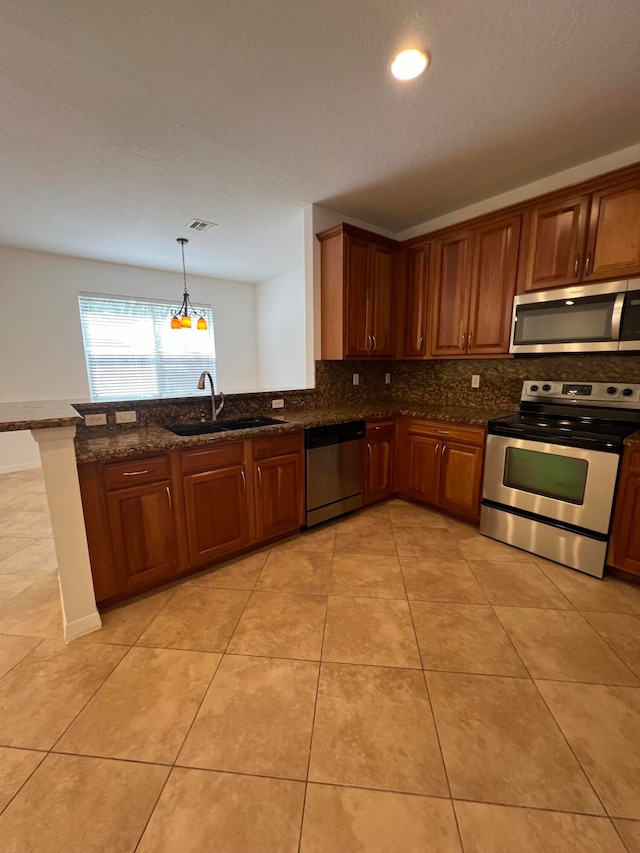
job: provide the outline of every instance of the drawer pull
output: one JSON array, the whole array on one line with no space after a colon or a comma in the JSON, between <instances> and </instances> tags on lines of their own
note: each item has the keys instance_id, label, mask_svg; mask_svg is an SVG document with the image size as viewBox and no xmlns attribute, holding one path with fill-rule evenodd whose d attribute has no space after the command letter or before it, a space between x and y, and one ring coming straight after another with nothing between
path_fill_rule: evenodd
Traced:
<instances>
[{"instance_id":1,"label":"drawer pull","mask_svg":"<svg viewBox=\"0 0 640 853\"><path fill-rule=\"evenodd\" d=\"M145 474L151 473L153 469L145 469L145 470L130 472L123 472L122 476L137 476Z\"/></svg>"}]
</instances>

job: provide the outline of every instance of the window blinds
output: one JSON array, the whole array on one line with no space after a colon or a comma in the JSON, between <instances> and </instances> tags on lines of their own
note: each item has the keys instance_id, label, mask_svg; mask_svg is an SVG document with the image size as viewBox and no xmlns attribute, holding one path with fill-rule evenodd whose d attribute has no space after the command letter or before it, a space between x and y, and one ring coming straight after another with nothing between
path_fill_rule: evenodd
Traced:
<instances>
[{"instance_id":1,"label":"window blinds","mask_svg":"<svg viewBox=\"0 0 640 853\"><path fill-rule=\"evenodd\" d=\"M205 370L210 371L214 380L216 367L212 312L210 306L193 306L199 311L203 311L208 326L207 330L189 329L172 330L170 326L171 308L176 308L175 303L164 301L81 293L78 297L91 401L125 400L191 396L199 395L196 387L199 374Z\"/></svg>"}]
</instances>

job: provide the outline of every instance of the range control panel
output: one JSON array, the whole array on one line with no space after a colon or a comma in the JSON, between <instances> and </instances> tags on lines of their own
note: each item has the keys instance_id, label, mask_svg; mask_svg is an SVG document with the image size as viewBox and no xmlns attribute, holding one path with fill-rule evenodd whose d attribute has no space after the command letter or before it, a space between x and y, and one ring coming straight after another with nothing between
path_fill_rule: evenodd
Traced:
<instances>
[{"instance_id":1,"label":"range control panel","mask_svg":"<svg viewBox=\"0 0 640 853\"><path fill-rule=\"evenodd\" d=\"M581 382L573 382L542 380L528 380L523 383L521 401L534 402L546 400L568 404L574 403L582 405L613 406L617 408L640 409L640 384L625 383Z\"/></svg>"}]
</instances>

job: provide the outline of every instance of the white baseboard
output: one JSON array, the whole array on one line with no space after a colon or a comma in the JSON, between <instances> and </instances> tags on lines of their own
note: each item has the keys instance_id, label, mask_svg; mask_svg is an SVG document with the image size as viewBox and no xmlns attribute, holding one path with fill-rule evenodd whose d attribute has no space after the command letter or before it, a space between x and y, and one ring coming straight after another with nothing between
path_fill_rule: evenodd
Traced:
<instances>
[{"instance_id":1,"label":"white baseboard","mask_svg":"<svg viewBox=\"0 0 640 853\"><path fill-rule=\"evenodd\" d=\"M30 470L34 469L41 468L41 464L38 460L38 462L24 463L20 463L13 465L6 465L0 466L0 474L7 473Z\"/></svg>"},{"instance_id":2,"label":"white baseboard","mask_svg":"<svg viewBox=\"0 0 640 853\"><path fill-rule=\"evenodd\" d=\"M64 629L66 643L80 637L100 629L102 626L101 618L97 610L89 615L65 624Z\"/></svg>"}]
</instances>

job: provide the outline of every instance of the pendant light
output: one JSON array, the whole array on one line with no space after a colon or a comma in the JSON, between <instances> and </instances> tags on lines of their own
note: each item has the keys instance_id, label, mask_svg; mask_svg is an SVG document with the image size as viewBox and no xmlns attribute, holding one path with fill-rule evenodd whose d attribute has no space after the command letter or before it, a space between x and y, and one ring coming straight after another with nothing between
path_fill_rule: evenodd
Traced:
<instances>
[{"instance_id":1,"label":"pendant light","mask_svg":"<svg viewBox=\"0 0 640 853\"><path fill-rule=\"evenodd\" d=\"M171 325L171 329L192 328L192 320L198 319L196 325L198 330L207 330L207 325L203 312L196 312L191 303L187 288L184 249L185 244L189 242L187 238L177 238L177 242L181 245L184 290L182 303L179 309L171 311L172 318Z\"/></svg>"}]
</instances>

